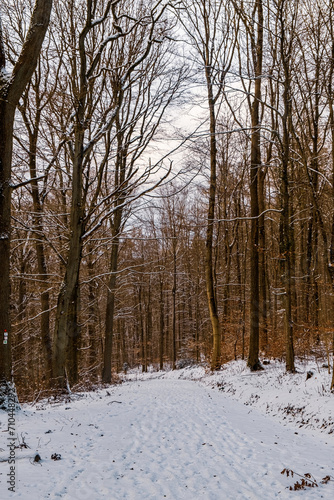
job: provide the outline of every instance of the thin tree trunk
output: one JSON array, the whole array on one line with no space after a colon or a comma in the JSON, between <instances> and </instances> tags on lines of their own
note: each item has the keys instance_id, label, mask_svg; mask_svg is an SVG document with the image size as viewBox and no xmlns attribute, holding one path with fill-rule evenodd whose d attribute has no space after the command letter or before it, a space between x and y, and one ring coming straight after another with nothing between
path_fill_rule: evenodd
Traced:
<instances>
[{"instance_id":1,"label":"thin tree trunk","mask_svg":"<svg viewBox=\"0 0 334 500\"><path fill-rule=\"evenodd\" d=\"M142 291L142 287L143 286L139 285L138 297L139 309L139 314L140 336L141 349L142 367L142 372L147 372L147 354L146 337L144 325L143 311L143 307L142 300L143 302Z\"/></svg>"},{"instance_id":2,"label":"thin tree trunk","mask_svg":"<svg viewBox=\"0 0 334 500\"><path fill-rule=\"evenodd\" d=\"M292 293L291 284L292 280L291 269L291 242L289 237L290 231L289 222L290 224L289 197L288 164L288 159L286 155L289 151L287 150L283 158L282 167L282 234L283 238L282 245L282 253L284 272L284 277L283 279L285 287L284 299L285 317L284 321L286 342L286 370L290 372L295 372L294 359L293 332L292 305Z\"/></svg>"},{"instance_id":3,"label":"thin tree trunk","mask_svg":"<svg viewBox=\"0 0 334 500\"><path fill-rule=\"evenodd\" d=\"M37 113L35 124L35 131L30 136L29 165L31 181L31 188L33 203L33 225L36 239L35 244L37 260L37 264L41 293L41 315L40 322L42 346L45 368L46 383L49 384L52 377L52 343L50 331L50 308L49 289L48 276L44 246L42 240L44 232L42 219L43 215L43 211L40 199L39 188L37 178L36 160L37 152L37 136L39 129L40 113Z\"/></svg>"},{"instance_id":4,"label":"thin tree trunk","mask_svg":"<svg viewBox=\"0 0 334 500\"><path fill-rule=\"evenodd\" d=\"M89 278L88 293L88 312L89 316L88 321L88 341L90 346L89 351L89 357L88 361L93 378L95 379L97 375L97 361L99 360L98 347L98 341L96 331L97 327L96 325L98 317L97 304L96 289L94 281L94 265L92 257L92 253L93 249L92 246L89 246L88 251L88 264L87 262Z\"/></svg>"},{"instance_id":5,"label":"thin tree trunk","mask_svg":"<svg viewBox=\"0 0 334 500\"><path fill-rule=\"evenodd\" d=\"M291 237L290 216L290 205L289 180L288 170L290 155L290 134L292 125L291 104L291 86L290 78L291 40L287 41L284 35L285 31L284 2L281 5L280 17L282 34L280 47L284 76L283 101L284 111L282 119L283 134L282 143L282 170L281 187L282 205L281 228L281 249L283 272L283 281L285 289L283 300L285 312L284 322L286 351L286 370L289 372L295 372L294 357L294 338L292 310L292 257L293 245Z\"/></svg>"},{"instance_id":6,"label":"thin tree trunk","mask_svg":"<svg viewBox=\"0 0 334 500\"><path fill-rule=\"evenodd\" d=\"M152 363L153 356L152 347L152 314L151 293L151 281L149 276L148 289L147 303L146 310L146 334L147 356L147 363L151 362Z\"/></svg>"},{"instance_id":7,"label":"thin tree trunk","mask_svg":"<svg viewBox=\"0 0 334 500\"><path fill-rule=\"evenodd\" d=\"M257 18L257 36L256 47L253 48L253 56L255 69L254 98L251 110L251 123L252 127L251 148L250 194L251 202L251 229L250 252L251 269L250 270L250 334L249 351L247 365L254 371L262 368L259 359L259 331L260 313L259 302L260 298L259 291L259 201L258 192L259 172L261 167L260 130L260 122L259 111L261 99L261 83L262 69L263 47L263 11L262 0L256 0Z\"/></svg>"},{"instance_id":8,"label":"thin tree trunk","mask_svg":"<svg viewBox=\"0 0 334 500\"><path fill-rule=\"evenodd\" d=\"M120 208L116 210L112 234L112 244L110 262L110 276L107 295L107 303L105 325L105 334L104 357L102 379L104 383L111 383L112 351L113 334L114 324L115 302L116 287L118 264L119 238L119 234L122 218L122 209Z\"/></svg>"},{"instance_id":9,"label":"thin tree trunk","mask_svg":"<svg viewBox=\"0 0 334 500\"><path fill-rule=\"evenodd\" d=\"M329 99L330 122L331 132L331 148L332 170L332 196L334 201L334 101L333 88L334 66L334 36L332 20L334 11L333 7L333 3L331 1L329 18L331 21L330 27L331 31L331 63L330 67L328 91ZM330 268L328 272L332 287L332 291L334 291L334 208L332 211L332 217L331 232L329 250L329 255L327 263L327 267ZM332 292L331 306L332 304L332 326L334 323L334 295ZM331 390L334 390L334 363L333 361L332 373ZM334 353L334 333L332 339L333 355ZM327 251L325 238L324 241L325 251Z\"/></svg>"},{"instance_id":10,"label":"thin tree trunk","mask_svg":"<svg viewBox=\"0 0 334 500\"><path fill-rule=\"evenodd\" d=\"M206 247L205 256L205 265L206 287L208 303L213 335L213 343L211 363L211 369L214 370L220 369L221 365L221 345L220 330L216 297L214 285L213 252L213 244L214 222L216 194L216 181L217 159L216 130L216 124L215 109L210 71L210 67L206 66L206 71L208 98L210 118L210 176L209 199L207 218Z\"/></svg>"},{"instance_id":11,"label":"thin tree trunk","mask_svg":"<svg viewBox=\"0 0 334 500\"><path fill-rule=\"evenodd\" d=\"M163 366L164 344L164 306L163 285L163 281L161 277L160 280L160 299L159 303L160 309L160 325L159 346L159 362L160 370L163 370Z\"/></svg>"},{"instance_id":12,"label":"thin tree trunk","mask_svg":"<svg viewBox=\"0 0 334 500\"><path fill-rule=\"evenodd\" d=\"M265 190L264 183L266 174L264 170L259 170L259 210L260 214L259 221L259 270L260 272L259 279L261 311L262 347L266 353L268 346L268 311L267 298L266 275L266 249L265 226L264 209L265 211Z\"/></svg>"},{"instance_id":13,"label":"thin tree trunk","mask_svg":"<svg viewBox=\"0 0 334 500\"><path fill-rule=\"evenodd\" d=\"M177 350L176 339L176 292L177 286L176 263L176 241L175 226L174 224L173 245L173 276L172 299L172 365L173 371L176 367Z\"/></svg>"}]
</instances>

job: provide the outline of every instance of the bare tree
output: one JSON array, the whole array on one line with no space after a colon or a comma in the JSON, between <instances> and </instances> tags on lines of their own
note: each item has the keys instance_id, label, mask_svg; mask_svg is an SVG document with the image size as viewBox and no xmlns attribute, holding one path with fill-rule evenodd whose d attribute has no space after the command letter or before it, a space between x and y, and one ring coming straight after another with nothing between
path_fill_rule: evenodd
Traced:
<instances>
[{"instance_id":1,"label":"bare tree","mask_svg":"<svg viewBox=\"0 0 334 500\"><path fill-rule=\"evenodd\" d=\"M16 153L20 154L20 158L25 159L24 152L26 151L26 161L30 176L30 180L27 186L32 198L31 221L30 229L32 230L34 239L37 265L36 287L40 294L41 309L40 320L40 331L43 354L43 371L47 385L52 377L52 345L50 319L50 285L48 273L47 258L45 222L45 207L47 198L46 187L48 183L48 175L53 162L48 161L48 148L41 146L40 136L45 133L45 115L49 113L48 105L55 97L55 91L59 82L57 77L62 63L61 59L56 60L56 67L49 61L54 61L52 50L52 39L50 35L45 42L45 46L41 54L34 73L20 100L18 107L26 130L26 134L21 134L19 129L15 135L16 147ZM18 19L16 23L18 37L22 36L19 18L21 14L21 9L17 13ZM12 47L12 53L16 48ZM46 151L44 155L41 150ZM43 166L44 170L42 175Z\"/></svg>"},{"instance_id":2,"label":"bare tree","mask_svg":"<svg viewBox=\"0 0 334 500\"><path fill-rule=\"evenodd\" d=\"M150 136L138 126L138 133L142 135L142 141L134 154L131 149L137 139L130 138L136 123L123 122L124 116L129 118L136 112L143 124L143 116L156 106L152 101L145 111L141 103L140 92L145 89L133 89L133 85L156 44L161 42L164 36L165 26L163 16L168 4L161 1L153 2L146 6L140 2L133 4L117 0L98 3L88 0L80 2L84 17L78 15L76 2L72 2L68 11L66 4L57 9L58 23L66 31L70 44L64 61L72 99L71 123L65 143L70 165L71 194L70 231L64 278L58 298L53 356L53 373L55 385L61 389L78 382L78 354L80 345L79 304L79 276L84 242L108 219L114 217L113 246L116 257L112 256L112 267L117 263L117 240L122 223L122 211L133 186L129 184L135 174L133 166L139 151L144 151ZM116 181L110 190L103 195L102 184L103 179L110 179L108 172L110 161L114 152L116 159ZM104 354L109 359L110 334ZM132 153L132 158L128 172L126 166ZM150 168L141 177L147 179ZM64 26L64 19L67 15L69 22ZM110 362L105 372L110 374ZM151 121L151 129L156 128ZM104 375L105 381L110 375Z\"/></svg>"},{"instance_id":3,"label":"bare tree","mask_svg":"<svg viewBox=\"0 0 334 500\"><path fill-rule=\"evenodd\" d=\"M172 27L171 23L164 22L163 26L158 24L154 29L159 30L160 43L155 45L137 68L134 63L140 57L140 53L146 46L145 32L147 27L139 26L133 32L131 36L123 39L119 51L115 51L113 64L116 69L111 78L110 85L114 95L120 101L114 128L115 137L114 168L115 176L110 183L114 193L108 203L111 210L110 223L112 236L110 262L110 279L108 284L106 316L103 379L106 383L111 381L111 361L118 259L120 237L123 229L126 216L133 199L137 199L157 186L167 175L163 175L149 187L149 178L156 175L160 162L154 164L150 161L138 171L141 158L156 134L167 108L173 100L179 89L183 78L183 72L182 67L177 69L173 66L174 72L170 72L172 52L167 39ZM122 82L128 73L130 80L125 90ZM124 54L128 54L127 61L124 61ZM137 73L131 76L135 68ZM138 39L143 41L138 45Z\"/></svg>"},{"instance_id":4,"label":"bare tree","mask_svg":"<svg viewBox=\"0 0 334 500\"><path fill-rule=\"evenodd\" d=\"M294 359L293 330L292 305L292 241L291 224L290 220L291 216L291 205L289 181L290 145L292 122L291 95L291 68L294 45L294 38L296 17L297 13L296 4L292 4L291 12L287 11L288 3L284 0L278 4L278 16L280 39L279 49L282 72L283 90L282 135L281 144L281 166L282 178L281 183L282 209L281 232L281 251L283 270L283 279L285 291L284 295L285 317L286 359L286 369L291 372L295 372Z\"/></svg>"},{"instance_id":5,"label":"bare tree","mask_svg":"<svg viewBox=\"0 0 334 500\"><path fill-rule=\"evenodd\" d=\"M29 28L19 55L10 73L6 68L6 59L3 41L3 29L0 23L0 135L1 139L0 150L0 258L2 263L0 273L0 317L1 331L8 331L8 342L0 342L0 382L1 406L5 405L5 396L8 391L8 385L11 380L11 337L10 314L10 280L9 276L10 266L11 201L11 170L14 120L16 107L22 94L34 71L49 22L52 6L52 0L36 0L31 17Z\"/></svg>"},{"instance_id":6,"label":"bare tree","mask_svg":"<svg viewBox=\"0 0 334 500\"><path fill-rule=\"evenodd\" d=\"M260 321L259 252L259 180L261 168L261 107L262 97L261 93L262 81L264 27L263 0L255 0L250 2L233 2L246 31L247 43L249 44L247 64L248 71L252 74L248 75L253 84L253 89L247 98L251 121L251 150L250 169L251 227L250 250L251 269L250 278L250 336L248 360L247 364L251 370L261 369L259 358L259 325Z\"/></svg>"},{"instance_id":7,"label":"bare tree","mask_svg":"<svg viewBox=\"0 0 334 500\"><path fill-rule=\"evenodd\" d=\"M232 62L235 43L232 33L233 29L232 11L228 2L220 1L219 2L202 0L191 2L184 0L180 5L178 12L179 18L194 52L194 60L200 64L205 80L209 121L210 153L210 180L208 202L206 248L205 260L207 296L213 335L213 347L211 365L212 370L221 368L221 334L219 322L217 298L214 283L214 270L213 247L217 182L217 116L222 93L225 83L225 78Z\"/></svg>"}]
</instances>

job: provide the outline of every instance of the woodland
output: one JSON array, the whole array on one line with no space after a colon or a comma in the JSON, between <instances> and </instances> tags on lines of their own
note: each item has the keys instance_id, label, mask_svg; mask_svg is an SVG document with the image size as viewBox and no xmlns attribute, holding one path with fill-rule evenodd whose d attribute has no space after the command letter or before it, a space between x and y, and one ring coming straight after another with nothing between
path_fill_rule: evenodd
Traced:
<instances>
[{"instance_id":1,"label":"woodland","mask_svg":"<svg viewBox=\"0 0 334 500\"><path fill-rule=\"evenodd\" d=\"M285 361L287 372L295 372L295 356L317 356L328 363L328 383L333 389L334 304L334 1L325 0L0 0L0 407L4 407L13 381L20 401L29 401L55 394L112 382L119 372L134 367L162 369L183 367L187 363L206 363L215 371L232 359L245 359L251 371L263 370L263 360L278 358Z\"/></svg>"}]
</instances>

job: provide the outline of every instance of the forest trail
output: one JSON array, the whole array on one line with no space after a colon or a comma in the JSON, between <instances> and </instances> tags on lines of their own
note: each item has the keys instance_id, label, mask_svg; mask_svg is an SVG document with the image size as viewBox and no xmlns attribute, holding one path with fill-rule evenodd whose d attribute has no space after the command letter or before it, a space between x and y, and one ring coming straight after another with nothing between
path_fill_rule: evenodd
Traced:
<instances>
[{"instance_id":1,"label":"forest trail","mask_svg":"<svg viewBox=\"0 0 334 500\"><path fill-rule=\"evenodd\" d=\"M64 405L24 411L18 418L18 433L23 432L26 442L32 449L19 451L17 493L4 495L4 477L8 464L0 463L1 481L0 488L1 498L31 499L33 492L36 499L95 500L158 500L166 498L172 500L248 500L300 498L306 499L333 498L334 482L319 484L325 475L334 476L334 445L332 436L312 436L312 432L297 432L296 428L282 426L271 417L261 415L257 410L228 398L218 391L192 381L157 378L153 380L128 382L97 393L88 393L85 397ZM292 493L287 488L301 478L288 478L280 473L285 467L301 474L312 473L320 486ZM34 445L43 459L39 465L31 463ZM56 461L50 459L51 453L59 453L63 459Z\"/></svg>"}]
</instances>

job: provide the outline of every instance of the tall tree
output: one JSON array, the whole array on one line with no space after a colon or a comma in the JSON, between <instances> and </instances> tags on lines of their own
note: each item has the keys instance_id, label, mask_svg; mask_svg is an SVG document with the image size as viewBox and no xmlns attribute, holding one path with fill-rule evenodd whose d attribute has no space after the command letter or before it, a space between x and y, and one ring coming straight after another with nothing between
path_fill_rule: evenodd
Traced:
<instances>
[{"instance_id":1,"label":"tall tree","mask_svg":"<svg viewBox=\"0 0 334 500\"><path fill-rule=\"evenodd\" d=\"M261 168L261 111L262 97L261 93L262 81L264 27L263 0L255 0L248 3L240 2L234 2L236 10L246 30L247 41L250 46L248 50L249 60L247 60L247 66L250 73L248 76L253 83L253 88L247 98L250 112L251 126L250 179L250 202L251 224L250 251L250 332L249 351L247 365L254 371L262 368L259 359L259 333L260 319L259 250L259 219L260 215L259 206L259 180Z\"/></svg>"},{"instance_id":2,"label":"tall tree","mask_svg":"<svg viewBox=\"0 0 334 500\"><path fill-rule=\"evenodd\" d=\"M216 292L214 284L214 258L213 253L217 183L217 116L222 93L225 83L225 78L232 62L235 44L235 40L232 35L233 28L232 11L228 2L200 0L192 1L184 0L180 2L179 13L179 18L185 30L194 53L194 60L201 65L206 87L209 128L209 162L210 166L206 242L205 265L207 298L212 329L213 341L211 364L213 370L221 368L221 335Z\"/></svg>"},{"instance_id":3,"label":"tall tree","mask_svg":"<svg viewBox=\"0 0 334 500\"><path fill-rule=\"evenodd\" d=\"M70 41L64 61L66 65L64 73L68 72L68 89L71 93L72 121L66 144L70 166L71 197L70 206L70 229L64 279L58 296L53 357L53 367L54 385L62 390L78 381L78 355L81 337L79 319L80 284L79 279L84 242L108 219L113 219L113 242L111 267L116 268L119 232L122 225L122 212L126 198L131 191L129 183L135 174L131 169L136 158L148 143L148 135L145 130L143 117L157 107L155 103L141 107L141 93L145 93L144 88L133 90L133 86L153 49L163 38L166 25L163 16L168 4L159 0L147 3L110 0L97 3L90 0L83 0L78 3L70 2L70 10L65 2L57 12L59 25ZM116 158L116 183L106 192L102 190L102 181L111 179L108 170L113 154ZM108 361L103 376L104 381L110 378L110 360L111 338L109 329L104 355ZM139 121L138 136L142 135L142 142L134 154L131 149L138 139L133 139L130 132ZM113 304L111 299L107 317L109 322L113 315ZM132 124L130 116L137 112L137 121ZM132 154L131 168L126 173L126 166ZM82 11L78 14L77 5L81 5ZM149 169L142 175L146 180ZM151 121L151 129L156 128ZM64 24L67 15L68 22Z\"/></svg>"},{"instance_id":4,"label":"tall tree","mask_svg":"<svg viewBox=\"0 0 334 500\"><path fill-rule=\"evenodd\" d=\"M329 62L328 89L328 100L330 116L331 149L331 158L332 167L331 178L332 182L331 191L333 201L334 199L334 90L333 86L334 72L334 4L333 0L329 0L328 30L330 35L329 40L329 52L328 56ZM326 262L326 266L328 270L329 277L332 283L332 288L334 288L334 205L332 209L329 244L324 236L324 231L322 231L326 254L327 255ZM332 391L334 388L334 363L333 361L331 388ZM331 321L334 325L334 299L332 296L332 314ZM334 332L332 335L332 341L333 353L334 351Z\"/></svg>"},{"instance_id":5,"label":"tall tree","mask_svg":"<svg viewBox=\"0 0 334 500\"><path fill-rule=\"evenodd\" d=\"M163 175L148 187L150 175L156 176L160 163L144 162L141 172L138 172L138 166L144 153L158 130L166 110L173 100L183 79L183 69L173 67L174 71L171 71L171 44L168 39L172 26L169 22L159 26L159 15L150 27L150 39L159 29L159 43L151 47L147 45L148 26L139 24L130 36L123 39L113 56L113 63L115 70L110 80L110 86L118 104L114 127L115 147L112 151L114 171L114 176L107 191L113 190L113 194L110 200L111 214L109 218L112 236L110 262L110 277L107 289L107 297L103 378L104 382L111 382L111 367L112 343L114 324L115 300L120 239L127 213L132 202L160 183L167 175ZM146 51L146 56L142 59L141 54Z\"/></svg>"},{"instance_id":6,"label":"tall tree","mask_svg":"<svg viewBox=\"0 0 334 500\"><path fill-rule=\"evenodd\" d=\"M284 323L285 331L286 359L286 370L290 372L295 372L294 357L293 332L292 303L292 257L293 251L292 244L291 213L291 204L289 174L289 165L291 161L290 154L290 141L292 125L291 90L291 68L294 44L294 31L297 11L296 9L297 5L293 2L291 13L288 9L290 3L285 0L281 0L278 4L279 37L280 41L279 46L280 60L282 71L283 93L282 132L281 145L281 189L282 205L281 228L281 251L283 278L285 292L284 297L285 319Z\"/></svg>"},{"instance_id":7,"label":"tall tree","mask_svg":"<svg viewBox=\"0 0 334 500\"><path fill-rule=\"evenodd\" d=\"M100 142L110 130L115 118L115 107L109 102L102 117L95 99L98 85L104 88L99 79L106 69L101 69L101 60L108 66L109 60L104 58L107 50L117 39L125 36L122 29L117 25L116 10L119 1L104 1L98 7L95 1L87 0L82 2L59 5L57 10L59 26L62 26L64 18L68 18L67 35L71 43L67 57L70 70L70 86L73 110L73 125L68 146L71 165L72 194L70 212L70 232L64 278L58 296L53 355L53 385L62 390L78 381L78 351L80 339L80 326L78 321L79 295L79 277L83 245L83 238L87 225L86 202L90 185L89 177L91 156L95 145ZM96 129L92 123L93 115L97 111L99 125ZM78 16L77 5L83 10L84 18ZM108 21L111 13L117 28ZM99 169L103 171L107 163L103 161Z\"/></svg>"},{"instance_id":8,"label":"tall tree","mask_svg":"<svg viewBox=\"0 0 334 500\"><path fill-rule=\"evenodd\" d=\"M251 230L250 253L251 264L250 287L250 340L248 360L247 363L251 370L258 370L261 366L258 358L259 352L259 305L260 301L259 288L259 199L259 174L261 166L261 152L260 143L261 139L260 118L261 94L262 69L263 55L263 11L262 0L257 0L254 5L254 9L253 14L257 16L255 32L251 33L251 37L254 77L254 96L251 111L251 123L252 127L251 150L250 190L251 202Z\"/></svg>"},{"instance_id":9,"label":"tall tree","mask_svg":"<svg viewBox=\"0 0 334 500\"><path fill-rule=\"evenodd\" d=\"M1 139L0 148L0 258L1 262L0 277L0 329L2 337L4 331L8 331L8 340L6 344L1 338L0 345L0 408L6 404L6 397L11 379L11 335L10 312L10 244L11 222L11 175L14 119L17 105L21 96L35 69L49 22L52 6L52 0L36 0L30 21L30 25L20 52L11 72L7 72L6 65L6 59L3 40L3 29L0 23L0 135Z\"/></svg>"}]
</instances>

